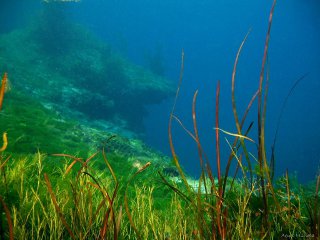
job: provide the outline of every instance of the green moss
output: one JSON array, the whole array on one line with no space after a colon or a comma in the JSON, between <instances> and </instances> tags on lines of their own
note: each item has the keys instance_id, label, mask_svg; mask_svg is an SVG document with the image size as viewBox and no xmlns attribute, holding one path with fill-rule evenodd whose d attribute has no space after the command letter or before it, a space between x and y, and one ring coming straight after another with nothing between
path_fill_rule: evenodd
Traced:
<instances>
[{"instance_id":1,"label":"green moss","mask_svg":"<svg viewBox=\"0 0 320 240\"><path fill-rule=\"evenodd\" d=\"M24 94L18 92L12 91L5 96L5 105L1 113L0 122L0 132L7 132L9 144L7 150L8 152L21 153L34 153L38 151L49 153L59 153L63 149L69 152L76 152L87 153L89 150L89 146L78 136L75 130L76 123L70 120L64 119L60 116Z\"/></svg>"}]
</instances>

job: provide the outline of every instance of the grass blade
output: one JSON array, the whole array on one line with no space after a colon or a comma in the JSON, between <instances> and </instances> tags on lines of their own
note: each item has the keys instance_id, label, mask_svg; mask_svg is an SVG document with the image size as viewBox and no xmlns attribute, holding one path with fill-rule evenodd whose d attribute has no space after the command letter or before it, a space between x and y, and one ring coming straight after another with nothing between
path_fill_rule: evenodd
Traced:
<instances>
[{"instance_id":1,"label":"grass blade","mask_svg":"<svg viewBox=\"0 0 320 240\"><path fill-rule=\"evenodd\" d=\"M292 94L294 90L301 81L308 76L309 73L306 73L294 82L294 83L290 89L283 103L282 104L276 126L276 129L272 146L271 147L271 151L270 166L269 164L271 179L272 181L274 177L275 159L275 150L276 142L282 118L287 102L289 98Z\"/></svg>"},{"instance_id":2,"label":"grass blade","mask_svg":"<svg viewBox=\"0 0 320 240\"><path fill-rule=\"evenodd\" d=\"M4 162L2 164L1 162L0 169L1 170L3 168L10 158L12 156L8 156Z\"/></svg>"},{"instance_id":3,"label":"grass blade","mask_svg":"<svg viewBox=\"0 0 320 240\"><path fill-rule=\"evenodd\" d=\"M136 172L132 175L128 181L125 191L124 199L124 203L127 215L131 226L134 230L136 234L138 237L138 239L142 239L140 234L135 225L133 221L132 216L130 212L128 202L128 198L127 193L128 187L133 179L140 173L144 171L146 169L151 165L151 162L148 162Z\"/></svg>"},{"instance_id":4,"label":"grass blade","mask_svg":"<svg viewBox=\"0 0 320 240\"><path fill-rule=\"evenodd\" d=\"M182 179L189 193L191 191L190 188L183 171L178 160L175 150L172 137L172 122L174 114L177 101L183 77L184 67L184 52L182 49L181 60L181 64L179 80L178 86L176 92L175 98L174 99L174 103L170 114L168 126L168 136L170 148L173 159L173 160Z\"/></svg>"},{"instance_id":5,"label":"grass blade","mask_svg":"<svg viewBox=\"0 0 320 240\"><path fill-rule=\"evenodd\" d=\"M265 186L265 181L264 176L267 169L265 168L266 164L265 138L264 131L265 113L265 109L266 103L262 104L262 92L265 69L269 44L272 22L274 10L276 4L276 0L274 0L270 11L269 18L268 28L264 47L264 51L261 69L259 82L258 101L258 137L259 141L258 146L258 158L260 169L261 176L260 181L264 209L263 213L264 225L268 231L269 227L268 218L268 206L266 193Z\"/></svg>"},{"instance_id":6,"label":"grass blade","mask_svg":"<svg viewBox=\"0 0 320 240\"><path fill-rule=\"evenodd\" d=\"M65 227L69 233L69 234L72 239L76 239L72 231L67 223L65 218L64 217L63 213L62 213L60 208L59 207L54 193L53 192L51 184L47 174L45 172L44 176L45 180L50 196L55 207L56 211L62 222Z\"/></svg>"}]
</instances>

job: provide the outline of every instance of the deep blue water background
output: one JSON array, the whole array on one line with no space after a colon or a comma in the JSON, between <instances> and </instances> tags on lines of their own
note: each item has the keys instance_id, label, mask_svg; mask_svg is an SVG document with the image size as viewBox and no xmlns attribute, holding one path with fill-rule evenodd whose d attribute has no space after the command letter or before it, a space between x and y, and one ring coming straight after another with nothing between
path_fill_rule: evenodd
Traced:
<instances>
[{"instance_id":1,"label":"deep blue water background","mask_svg":"<svg viewBox=\"0 0 320 240\"><path fill-rule=\"evenodd\" d=\"M185 66L184 77L176 110L176 114L191 131L192 127L191 107L194 90L199 89L197 105L197 116L200 138L206 152L215 168L214 116L215 106L215 93L217 81L221 80L220 107L220 127L231 132L236 132L231 106L231 75L234 59L239 46L246 33L251 29L250 35L244 47L238 67L236 87L237 106L241 116L252 95L257 88L268 21L272 1L236 0L203 0L199 1L185 0L83 0L79 3L65 3L70 19L87 27L134 63L145 66L149 65L147 56L160 51L165 67L165 76L178 84L181 53L182 48L185 53ZM320 160L320 107L320 2L316 0L295 0L287 1L279 0L275 10L269 50L270 76L266 130L266 147L270 150L281 106L294 81L304 74L309 73L308 77L299 84L289 99L281 122L276 149L276 169L278 175L282 175L287 167L290 173L296 172L300 181L313 180L318 172ZM149 115L145 117L146 130L144 139L148 144L170 155L167 133L168 120L173 100L169 99L158 106L149 106ZM26 25L41 9L44 4L34 1L13 1L1 0L0 32L4 33ZM187 171L196 176L199 172L197 146L187 135L178 124L174 123L173 132L175 146L181 163ZM229 152L224 136L232 142L232 137L221 134L222 166ZM254 128L257 128L257 113L253 110L248 117L247 125L254 120ZM256 133L254 129L249 135L254 138ZM251 150L255 152L254 145Z\"/></svg>"}]
</instances>

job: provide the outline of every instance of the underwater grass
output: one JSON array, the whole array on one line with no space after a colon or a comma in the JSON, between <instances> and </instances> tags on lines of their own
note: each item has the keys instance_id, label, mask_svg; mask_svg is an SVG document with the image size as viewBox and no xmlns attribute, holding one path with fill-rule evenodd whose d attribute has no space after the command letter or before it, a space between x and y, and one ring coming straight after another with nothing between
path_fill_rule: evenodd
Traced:
<instances>
[{"instance_id":1,"label":"underwater grass","mask_svg":"<svg viewBox=\"0 0 320 240\"><path fill-rule=\"evenodd\" d=\"M168 205L157 206L164 195L164 189L150 184L142 184L134 181L149 164L140 169L130 176L130 180L118 181L119 187L107 169L101 170L94 169L93 164L89 165L86 171L82 168L80 176L75 164L70 171L68 167L73 160L68 157L64 166L53 169L49 172L46 167L48 156L39 154L22 159L15 159L6 169L10 190L14 192L15 199L3 197L12 219L12 229L16 239L135 239L139 239L131 224L135 225L142 239L165 239L165 236L177 234L172 231L173 226L183 230L185 225L173 225L173 221L180 222L175 215L168 212L175 211L176 205L184 205L176 196L174 203L170 204L173 199L174 194L168 194L167 199ZM90 161L103 161L101 152ZM182 206L180 215L185 213ZM3 231L3 235L7 236L8 232ZM57 156L57 158L64 158L64 156ZM8 226L4 222L1 226ZM1 180L1 190L3 185ZM130 223L129 216L132 218Z\"/></svg>"}]
</instances>

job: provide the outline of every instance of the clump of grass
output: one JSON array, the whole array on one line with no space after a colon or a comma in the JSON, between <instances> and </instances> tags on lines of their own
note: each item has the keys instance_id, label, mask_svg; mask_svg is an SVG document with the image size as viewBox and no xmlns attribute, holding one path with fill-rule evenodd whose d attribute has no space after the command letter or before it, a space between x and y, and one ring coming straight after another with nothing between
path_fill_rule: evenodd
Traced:
<instances>
[{"instance_id":1,"label":"clump of grass","mask_svg":"<svg viewBox=\"0 0 320 240\"><path fill-rule=\"evenodd\" d=\"M56 160L66 162L61 166L53 167L47 164L51 157L40 153L22 157L14 156L6 167L7 180L10 190L9 197L2 198L6 205L6 210L12 221L12 233L16 239L137 239L165 239L169 237L173 239L181 239L186 238L187 232L191 233L193 224L188 219L189 209L178 197L171 193L166 195L162 187L153 183L141 182L144 176L143 172L149 164L132 173L128 179L117 178L104 151L90 156L84 160L75 156L64 154L57 154ZM105 161L106 169L96 169L93 161ZM4 236L9 236L7 218L2 224ZM3 189L3 181L1 181L0 188ZM163 206L163 200L169 204Z\"/></svg>"}]
</instances>

